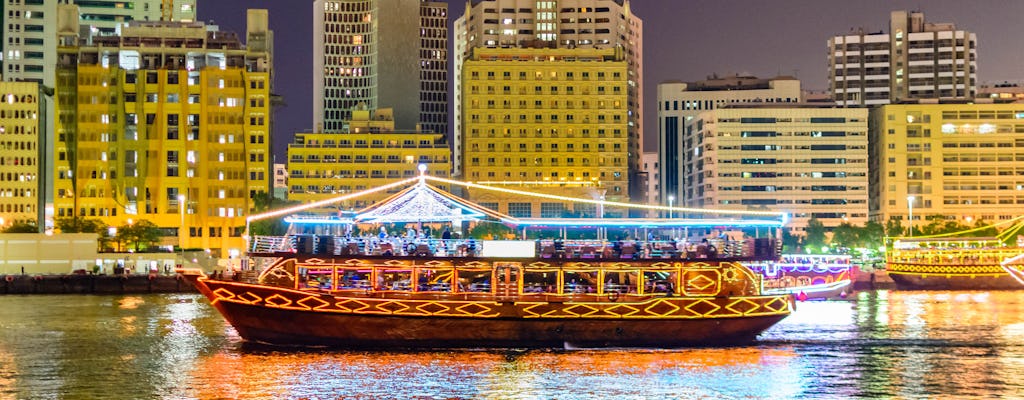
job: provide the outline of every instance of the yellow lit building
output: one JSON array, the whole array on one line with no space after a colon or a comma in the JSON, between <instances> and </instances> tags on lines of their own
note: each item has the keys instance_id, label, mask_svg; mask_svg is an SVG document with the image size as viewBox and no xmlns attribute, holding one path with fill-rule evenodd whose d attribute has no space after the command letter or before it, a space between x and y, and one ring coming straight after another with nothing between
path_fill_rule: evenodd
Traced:
<instances>
[{"instance_id":1,"label":"yellow lit building","mask_svg":"<svg viewBox=\"0 0 1024 400\"><path fill-rule=\"evenodd\" d=\"M312 202L372 188L419 175L419 164L427 167L426 174L447 178L450 174L450 151L444 134L424 132L395 132L393 111L389 108L370 110L360 107L352 111L352 119L343 123L348 128L348 133L297 133L294 143L288 145L288 199L304 202ZM360 197L354 201L340 204L341 209L359 209L398 191L394 190Z\"/></svg>"},{"instance_id":2,"label":"yellow lit building","mask_svg":"<svg viewBox=\"0 0 1024 400\"><path fill-rule=\"evenodd\" d=\"M39 87L36 82L0 82L0 230L16 221L35 221L39 226L43 223L40 219L40 195L41 191L39 175L41 160L42 140L39 134L41 121Z\"/></svg>"},{"instance_id":3,"label":"yellow lit building","mask_svg":"<svg viewBox=\"0 0 1024 400\"><path fill-rule=\"evenodd\" d=\"M135 22L123 28L120 36L81 37L75 7L61 5L58 30L60 42L56 84L57 113L55 187L55 218L97 218L114 227L146 219L161 228L167 244L178 244L184 248L207 248L222 256L237 254L244 246L245 217L254 209L254 197L271 192L270 146L271 38L266 10L248 10L247 45L233 33L210 30L202 23L160 22Z\"/></svg>"},{"instance_id":4,"label":"yellow lit building","mask_svg":"<svg viewBox=\"0 0 1024 400\"><path fill-rule=\"evenodd\" d=\"M912 214L914 225L925 225L928 218L937 217L972 225L978 220L990 222L1004 221L1024 214L1024 114L1024 103L986 104L962 103L897 104L880 107L871 111L871 165L872 177L870 213L872 219L880 222L895 219L906 223L908 215Z\"/></svg>"},{"instance_id":5,"label":"yellow lit building","mask_svg":"<svg viewBox=\"0 0 1024 400\"><path fill-rule=\"evenodd\" d=\"M463 62L461 95L463 136L462 141L462 179L473 182L559 195L616 201L629 201L627 64L621 49L503 48L474 48L470 57ZM480 204L518 217L560 216L565 213L592 216L594 209L567 210L561 202L541 203L536 200L471 191L468 196Z\"/></svg>"}]
</instances>

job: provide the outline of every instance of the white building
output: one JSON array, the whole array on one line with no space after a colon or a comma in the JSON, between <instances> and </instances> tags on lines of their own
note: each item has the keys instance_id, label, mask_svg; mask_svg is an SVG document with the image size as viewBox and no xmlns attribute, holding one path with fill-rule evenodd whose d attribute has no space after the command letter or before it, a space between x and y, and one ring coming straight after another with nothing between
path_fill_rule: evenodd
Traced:
<instances>
[{"instance_id":1,"label":"white building","mask_svg":"<svg viewBox=\"0 0 1024 400\"><path fill-rule=\"evenodd\" d=\"M645 200L647 204L660 204L660 188L659 190L660 180L659 155L658 152L645 152L643 155L643 170L645 173L647 178L646 185L646 195Z\"/></svg>"},{"instance_id":2,"label":"white building","mask_svg":"<svg viewBox=\"0 0 1024 400\"><path fill-rule=\"evenodd\" d=\"M447 3L441 2L401 0L314 0L313 5L313 111L314 131L329 133L344 132L346 122L352 119L351 111L361 104L370 109L390 107L394 109L396 129L421 130L434 133L448 133L447 55Z\"/></svg>"},{"instance_id":3,"label":"white building","mask_svg":"<svg viewBox=\"0 0 1024 400\"><path fill-rule=\"evenodd\" d=\"M462 117L460 92L462 64L475 48L506 48L510 47L539 48L545 47L597 49L620 47L624 49L627 66L627 92L629 107L629 132L628 159L630 175L630 195L639 197L643 189L640 180L643 131L641 118L643 114L642 71L642 20L631 12L629 0L572 0L550 1L522 0L467 0L465 13L455 22L456 52L455 78L456 95L455 120L460 121ZM454 153L453 176L462 175L462 130L455 130L453 144Z\"/></svg>"},{"instance_id":4,"label":"white building","mask_svg":"<svg viewBox=\"0 0 1024 400\"><path fill-rule=\"evenodd\" d=\"M678 205L687 207L787 212L792 217L788 227L795 233L802 233L810 218L815 218L830 228L846 222L860 226L868 220L868 110L864 108L839 108L834 105L786 104L743 104L702 112L689 122L681 139L683 146L681 161L684 173L680 178L682 197Z\"/></svg>"},{"instance_id":5,"label":"white building","mask_svg":"<svg viewBox=\"0 0 1024 400\"><path fill-rule=\"evenodd\" d=\"M658 162L660 166L658 199L665 205L670 194L675 199L683 198L681 179L685 173L682 156L686 148L683 141L685 125L700 113L730 105L741 104L778 103L796 103L801 101L801 88L799 80L786 76L764 79L748 76L733 75L719 78L715 76L703 81L691 82L666 82L658 85L657 102L659 127Z\"/></svg>"},{"instance_id":6,"label":"white building","mask_svg":"<svg viewBox=\"0 0 1024 400\"><path fill-rule=\"evenodd\" d=\"M938 98L973 99L976 91L976 55L977 41L973 32L957 29L952 23L926 23L922 12L892 11L889 32L866 33L863 29L844 35L835 36L828 41L828 62L831 93L837 104L849 106L877 105L913 99Z\"/></svg>"},{"instance_id":7,"label":"white building","mask_svg":"<svg viewBox=\"0 0 1024 400\"><path fill-rule=\"evenodd\" d=\"M273 197L283 200L287 200L288 186L288 173L287 164L281 163L273 163Z\"/></svg>"}]
</instances>

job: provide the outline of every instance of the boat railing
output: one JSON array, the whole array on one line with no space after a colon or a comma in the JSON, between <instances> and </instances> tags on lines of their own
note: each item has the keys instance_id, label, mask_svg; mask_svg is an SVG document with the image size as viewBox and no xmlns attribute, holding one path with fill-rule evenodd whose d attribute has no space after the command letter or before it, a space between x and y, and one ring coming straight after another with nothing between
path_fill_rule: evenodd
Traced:
<instances>
[{"instance_id":1,"label":"boat railing","mask_svg":"<svg viewBox=\"0 0 1024 400\"><path fill-rule=\"evenodd\" d=\"M936 250L904 250L891 252L887 257L887 263L924 264L945 265L999 264L1006 259L1024 253L1024 249L1016 248L980 248L976 249L964 249L952 250L948 249Z\"/></svg>"},{"instance_id":2,"label":"boat railing","mask_svg":"<svg viewBox=\"0 0 1024 400\"><path fill-rule=\"evenodd\" d=\"M536 258L599 259L742 259L777 260L779 256L778 241L770 238L749 238L738 240L723 238L710 238L695 242L666 240L570 240L548 239L534 240ZM252 241L250 253L287 253L341 256L469 257L476 257L485 254L485 246L501 245L493 241L483 241L472 239L452 239L346 236L322 235L290 235L286 236L256 236Z\"/></svg>"}]
</instances>

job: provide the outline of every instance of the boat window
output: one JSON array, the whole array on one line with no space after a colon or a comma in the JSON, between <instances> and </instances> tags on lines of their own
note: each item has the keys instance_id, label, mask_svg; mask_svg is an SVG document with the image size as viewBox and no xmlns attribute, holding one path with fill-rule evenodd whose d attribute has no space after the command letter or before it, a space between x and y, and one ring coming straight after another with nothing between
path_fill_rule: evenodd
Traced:
<instances>
[{"instance_id":1,"label":"boat window","mask_svg":"<svg viewBox=\"0 0 1024 400\"><path fill-rule=\"evenodd\" d=\"M526 269L523 273L523 287L522 289L524 294L533 294L537 293L558 294L558 269L550 268L552 269Z\"/></svg>"},{"instance_id":2,"label":"boat window","mask_svg":"<svg viewBox=\"0 0 1024 400\"><path fill-rule=\"evenodd\" d=\"M564 271L563 290L563 294L578 294L597 293L599 278L598 271L594 271Z\"/></svg>"},{"instance_id":3,"label":"boat window","mask_svg":"<svg viewBox=\"0 0 1024 400\"><path fill-rule=\"evenodd\" d=\"M333 268L327 267L304 267L300 266L298 269L299 273L299 289L314 289L331 290L332 286L332 281Z\"/></svg>"},{"instance_id":4,"label":"boat window","mask_svg":"<svg viewBox=\"0 0 1024 400\"><path fill-rule=\"evenodd\" d=\"M377 290L407 291L411 290L411 284L412 270L405 268L396 269L388 268L377 268Z\"/></svg>"},{"instance_id":5,"label":"boat window","mask_svg":"<svg viewBox=\"0 0 1024 400\"><path fill-rule=\"evenodd\" d=\"M606 270L604 276L604 282L603 293L637 293L637 288L639 271L635 270Z\"/></svg>"},{"instance_id":6,"label":"boat window","mask_svg":"<svg viewBox=\"0 0 1024 400\"><path fill-rule=\"evenodd\" d=\"M461 268L457 270L459 292L491 292L492 273L492 269L488 268L481 268L463 269Z\"/></svg>"},{"instance_id":7,"label":"boat window","mask_svg":"<svg viewBox=\"0 0 1024 400\"><path fill-rule=\"evenodd\" d=\"M644 270L643 274L644 282L644 293L677 293L678 270Z\"/></svg>"},{"instance_id":8,"label":"boat window","mask_svg":"<svg viewBox=\"0 0 1024 400\"><path fill-rule=\"evenodd\" d=\"M454 275L454 270L451 268L421 268L417 270L417 291L422 292L450 292L452 287L451 283Z\"/></svg>"},{"instance_id":9,"label":"boat window","mask_svg":"<svg viewBox=\"0 0 1024 400\"><path fill-rule=\"evenodd\" d=\"M366 290L371 288L371 269L367 268L360 269L356 268L338 268L338 281L339 279L338 289L347 290Z\"/></svg>"}]
</instances>

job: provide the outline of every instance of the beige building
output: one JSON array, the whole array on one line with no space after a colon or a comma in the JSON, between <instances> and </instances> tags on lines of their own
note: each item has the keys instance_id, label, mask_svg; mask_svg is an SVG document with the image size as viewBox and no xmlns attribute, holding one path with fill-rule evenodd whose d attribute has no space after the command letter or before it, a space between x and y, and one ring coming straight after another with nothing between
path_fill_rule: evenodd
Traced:
<instances>
[{"instance_id":1,"label":"beige building","mask_svg":"<svg viewBox=\"0 0 1024 400\"><path fill-rule=\"evenodd\" d=\"M683 162L684 151L682 139L686 125L700 113L732 105L775 103L796 103L801 101L802 94L800 81L792 77L782 76L771 78L759 78L751 76L732 75L723 77L713 76L705 80L692 82L665 82L658 85L657 92L657 104L659 127L658 163L660 167L658 196L662 205L667 205L670 196L677 200L683 198L681 182L681 178L685 172Z\"/></svg>"},{"instance_id":2,"label":"beige building","mask_svg":"<svg viewBox=\"0 0 1024 400\"><path fill-rule=\"evenodd\" d=\"M627 66L621 49L583 49L481 48L474 51L472 57L464 62L462 71L463 121L465 132L461 157L464 161L463 179L473 182L543 191L558 195L598 198L603 194L606 200L625 201L629 200ZM485 192L472 199L515 216L538 216L542 214L540 203L527 199L515 200Z\"/></svg>"},{"instance_id":3,"label":"beige building","mask_svg":"<svg viewBox=\"0 0 1024 400\"><path fill-rule=\"evenodd\" d=\"M41 226L43 222L42 212L44 205L41 195L44 179L41 175L41 166L43 159L45 140L40 134L44 116L41 108L39 84L34 82L0 82L0 230L16 221L31 221Z\"/></svg>"},{"instance_id":4,"label":"beige building","mask_svg":"<svg viewBox=\"0 0 1024 400\"><path fill-rule=\"evenodd\" d=\"M448 178L450 174L450 151L444 134L428 132L396 131L393 111L389 108L372 110L360 107L351 111L352 119L344 122L350 131L341 133L296 133L294 142L288 145L288 199L304 202L312 202L371 189L393 182L418 176L420 164L425 165L429 174L439 177ZM343 209L362 208L395 193L401 189L396 189L360 197L354 201L341 203Z\"/></svg>"},{"instance_id":5,"label":"beige building","mask_svg":"<svg viewBox=\"0 0 1024 400\"><path fill-rule=\"evenodd\" d=\"M789 227L795 233L802 233L811 218L815 218L830 228L845 222L861 226L868 218L868 163L867 109L803 104L766 104L761 106L737 105L700 113L687 126L682 140L684 173L681 179L683 197L678 205L690 207L787 212L791 217Z\"/></svg>"},{"instance_id":6,"label":"beige building","mask_svg":"<svg viewBox=\"0 0 1024 400\"><path fill-rule=\"evenodd\" d=\"M465 84L459 80L466 78L464 67L478 49L561 49L565 55L559 56L562 63L572 60L572 51L583 51L620 49L627 68L624 76L626 95L628 139L625 162L628 168L625 193L635 197L642 197L641 160L644 130L641 117L644 113L642 68L642 20L632 13L629 0L571 0L549 1L519 0L467 0L464 14L455 23L455 59L456 99L455 118L457 122L453 147L455 155L453 174L465 179L476 180L463 172L463 166L468 161L460 157L465 154L464 143L469 127L458 124L467 120L463 113L467 110Z\"/></svg>"},{"instance_id":7,"label":"beige building","mask_svg":"<svg viewBox=\"0 0 1024 400\"><path fill-rule=\"evenodd\" d=\"M882 222L892 219L907 221L907 215L912 214L915 225L925 224L928 218L937 217L969 224L979 220L994 222L1007 220L1024 214L1024 124L1024 103L987 104L978 102L902 104L888 105L871 110L871 140L873 144L871 158L871 219Z\"/></svg>"},{"instance_id":8,"label":"beige building","mask_svg":"<svg viewBox=\"0 0 1024 400\"><path fill-rule=\"evenodd\" d=\"M848 106L878 105L914 99L931 98L974 99L976 89L976 57L977 41L974 32L957 29L954 24L925 22L923 12L892 11L890 18L889 32L866 33L863 29L843 35L838 35L828 40L828 59L830 90L837 104Z\"/></svg>"}]
</instances>

